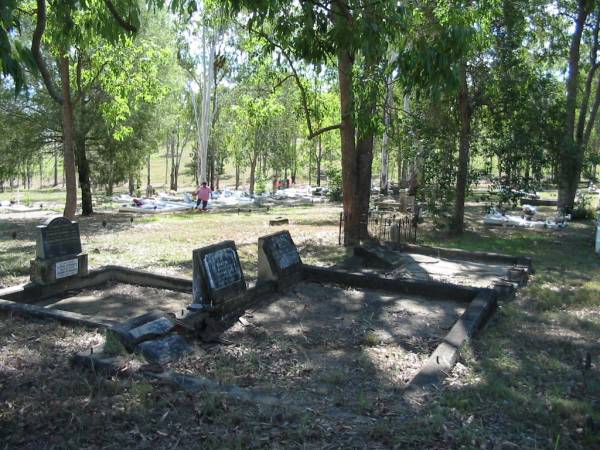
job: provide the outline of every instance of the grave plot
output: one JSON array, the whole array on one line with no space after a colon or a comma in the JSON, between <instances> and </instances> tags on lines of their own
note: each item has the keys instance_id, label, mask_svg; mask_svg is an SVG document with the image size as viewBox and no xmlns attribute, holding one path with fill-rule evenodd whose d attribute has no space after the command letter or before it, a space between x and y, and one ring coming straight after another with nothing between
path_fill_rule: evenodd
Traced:
<instances>
[{"instance_id":1,"label":"grave plot","mask_svg":"<svg viewBox=\"0 0 600 450\"><path fill-rule=\"evenodd\" d=\"M94 326L107 329L107 347L76 355L76 363L122 373L123 359L107 350L116 338L128 352L133 352L153 365L150 372L138 364L138 374L170 381L183 386L210 386L216 390L230 384L229 392L250 397L259 393L284 401L316 408L336 407L355 415L393 409L403 395L420 391L444 378L457 360L460 348L480 327L495 307L497 296L493 289L468 287L428 280L395 279L369 274L304 265L288 231L283 231L262 237L258 240L258 282L247 287L234 241L227 241L193 251L193 280L180 279L113 266L87 271L87 256L82 251L76 223L55 219L39 229L38 248L32 264L32 283L0 290L0 309Z\"/></svg>"},{"instance_id":2,"label":"grave plot","mask_svg":"<svg viewBox=\"0 0 600 450\"><path fill-rule=\"evenodd\" d=\"M102 327L152 311L175 314L180 314L192 301L192 282L188 280L158 275L117 266L110 266L88 271L87 255L82 249L78 223L61 217L54 217L47 220L45 224L37 227L36 254L30 265L31 283L0 290L0 309L25 312L41 316L52 317L69 322L97 325Z\"/></svg>"},{"instance_id":3,"label":"grave plot","mask_svg":"<svg viewBox=\"0 0 600 450\"><path fill-rule=\"evenodd\" d=\"M388 278L412 279L425 281L429 280L483 288L495 288L499 290L511 290L523 285L527 282L528 275L532 270L531 259L490 253L464 251L438 248L411 244L405 244L394 247L386 247L373 244L362 247L355 247L354 252L355 257L348 265L349 269L367 269L373 272L379 273Z\"/></svg>"},{"instance_id":4,"label":"grave plot","mask_svg":"<svg viewBox=\"0 0 600 450\"><path fill-rule=\"evenodd\" d=\"M206 377L221 383L233 384L280 396L297 404L309 403L315 409L334 405L356 414L373 413L375 408L392 407L399 393L415 375L464 311L467 305L464 301L432 299L423 296L303 281L296 284L286 293L269 295L241 316L233 326L220 335L221 345L204 346L201 354L170 364L169 369L188 375Z\"/></svg>"},{"instance_id":5,"label":"grave plot","mask_svg":"<svg viewBox=\"0 0 600 450\"><path fill-rule=\"evenodd\" d=\"M99 285L79 290L71 291L36 302L37 305L64 311L68 311L88 316L99 317L116 321L135 317L153 310L174 314L178 316L184 311L191 302L191 296L189 292L180 292L172 290L122 283L115 281L108 281Z\"/></svg>"},{"instance_id":6,"label":"grave plot","mask_svg":"<svg viewBox=\"0 0 600 450\"><path fill-rule=\"evenodd\" d=\"M239 387L290 404L322 410L336 408L355 415L399 411L405 393L418 393L427 386L439 382L456 362L460 346L479 328L496 305L495 291L427 281L387 279L376 275L359 274L304 265L287 231L259 238L258 287L271 284L272 288L245 305L242 313L226 315L220 330L212 335L212 345L204 345L200 353L168 364L169 373L177 373L178 384L191 385L190 379L208 380L218 386L231 386L230 391L239 392ZM216 264L212 269L233 280L235 271ZM219 307L213 296L211 308ZM242 298L249 295L251 289L241 294ZM231 304L234 300L222 298Z\"/></svg>"}]
</instances>

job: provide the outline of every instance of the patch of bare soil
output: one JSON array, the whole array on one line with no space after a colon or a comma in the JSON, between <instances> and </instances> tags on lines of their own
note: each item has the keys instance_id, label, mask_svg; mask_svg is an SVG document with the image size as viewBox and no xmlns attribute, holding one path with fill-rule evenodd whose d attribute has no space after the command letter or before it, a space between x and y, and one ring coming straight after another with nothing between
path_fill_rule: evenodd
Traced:
<instances>
[{"instance_id":1,"label":"patch of bare soil","mask_svg":"<svg viewBox=\"0 0 600 450\"><path fill-rule=\"evenodd\" d=\"M83 351L102 342L103 336L95 330L78 327L65 327L55 322L0 315L0 447L9 449L76 448L136 449L259 448L390 448L394 443L392 420L404 421L404 417L396 416L380 417L360 427L345 418L322 417L318 410L290 411L285 405L264 407L251 402L204 392L191 393L167 384L135 378L115 378L71 367L70 358L76 352ZM414 415L414 411L404 410L403 414Z\"/></svg>"},{"instance_id":2,"label":"patch of bare soil","mask_svg":"<svg viewBox=\"0 0 600 450\"><path fill-rule=\"evenodd\" d=\"M262 305L246 313L222 335L222 341L230 345L205 346L203 353L171 365L172 369L189 374L205 376L220 381L277 393L304 403L308 402L316 408L331 406L341 407L357 414L385 414L395 403L396 394L414 375L464 310L465 304L372 290L358 290L313 283L299 283L288 294L265 297Z\"/></svg>"},{"instance_id":3,"label":"patch of bare soil","mask_svg":"<svg viewBox=\"0 0 600 450\"><path fill-rule=\"evenodd\" d=\"M110 282L92 289L86 289L68 294L59 298L49 299L41 304L57 309L75 312L81 314L116 320L123 320L144 314L152 310L158 310L173 313L179 313L187 308L185 307L192 303L191 294L164 289Z\"/></svg>"}]
</instances>

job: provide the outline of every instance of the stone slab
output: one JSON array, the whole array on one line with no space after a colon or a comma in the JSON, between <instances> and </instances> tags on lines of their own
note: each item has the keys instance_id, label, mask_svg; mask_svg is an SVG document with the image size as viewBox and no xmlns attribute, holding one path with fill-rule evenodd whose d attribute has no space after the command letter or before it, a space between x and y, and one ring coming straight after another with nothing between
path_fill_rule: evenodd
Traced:
<instances>
[{"instance_id":1,"label":"stone slab","mask_svg":"<svg viewBox=\"0 0 600 450\"><path fill-rule=\"evenodd\" d=\"M274 218L269 220L269 225L272 226L276 226L285 225L289 224L289 219L281 217L276 217Z\"/></svg>"},{"instance_id":2,"label":"stone slab","mask_svg":"<svg viewBox=\"0 0 600 450\"><path fill-rule=\"evenodd\" d=\"M137 343L165 335L174 329L175 324L165 316L159 318L132 329L128 331L129 337L133 343Z\"/></svg>"},{"instance_id":3,"label":"stone slab","mask_svg":"<svg viewBox=\"0 0 600 450\"><path fill-rule=\"evenodd\" d=\"M221 243L193 250L193 270L192 303L207 305L207 307L214 307L218 304L240 296L246 291L246 284L234 241L225 241Z\"/></svg>"},{"instance_id":4,"label":"stone slab","mask_svg":"<svg viewBox=\"0 0 600 450\"><path fill-rule=\"evenodd\" d=\"M158 339L145 341L137 345L137 347L145 358L152 363L163 365L181 358L182 357L193 352L194 348L188 342L185 338L177 334L172 334Z\"/></svg>"}]
</instances>

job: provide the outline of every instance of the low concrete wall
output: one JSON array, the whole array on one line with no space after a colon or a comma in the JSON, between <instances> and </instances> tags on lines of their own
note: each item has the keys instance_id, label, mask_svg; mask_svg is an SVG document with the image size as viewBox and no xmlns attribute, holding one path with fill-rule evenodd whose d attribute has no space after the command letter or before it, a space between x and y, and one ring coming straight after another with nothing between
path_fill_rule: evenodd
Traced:
<instances>
[{"instance_id":1,"label":"low concrete wall","mask_svg":"<svg viewBox=\"0 0 600 450\"><path fill-rule=\"evenodd\" d=\"M495 292L489 289L482 289L451 329L415 376L408 384L405 390L407 396L419 395L430 386L437 385L449 374L459 357L460 348L475 335L476 331L483 326L496 307L497 299Z\"/></svg>"},{"instance_id":2,"label":"low concrete wall","mask_svg":"<svg viewBox=\"0 0 600 450\"><path fill-rule=\"evenodd\" d=\"M10 312L14 314L32 317L57 320L60 322L105 329L117 325L116 321L101 318L92 316L88 316L72 312L49 308L25 303L21 303L5 300L0 300L0 311Z\"/></svg>"},{"instance_id":3,"label":"low concrete wall","mask_svg":"<svg viewBox=\"0 0 600 450\"><path fill-rule=\"evenodd\" d=\"M406 280L404 279L391 279L369 274L359 274L341 270L304 265L304 271L305 279L318 282L340 284L356 287L390 291L413 295L419 295L450 300L463 301L470 301L479 293L480 289L433 281Z\"/></svg>"},{"instance_id":4,"label":"low concrete wall","mask_svg":"<svg viewBox=\"0 0 600 450\"><path fill-rule=\"evenodd\" d=\"M71 290L78 290L93 287L111 280L113 275L109 268L102 268L88 272L87 276L69 278L50 285L41 285L34 283L29 283L3 289L0 290L0 298L14 302L35 304L49 297L55 296Z\"/></svg>"},{"instance_id":5,"label":"low concrete wall","mask_svg":"<svg viewBox=\"0 0 600 450\"><path fill-rule=\"evenodd\" d=\"M113 276L113 281L129 284L161 289L165 289L188 293L192 293L192 279L183 278L165 275L155 274L150 272L127 268L120 266L107 266L104 268L110 270Z\"/></svg>"}]
</instances>

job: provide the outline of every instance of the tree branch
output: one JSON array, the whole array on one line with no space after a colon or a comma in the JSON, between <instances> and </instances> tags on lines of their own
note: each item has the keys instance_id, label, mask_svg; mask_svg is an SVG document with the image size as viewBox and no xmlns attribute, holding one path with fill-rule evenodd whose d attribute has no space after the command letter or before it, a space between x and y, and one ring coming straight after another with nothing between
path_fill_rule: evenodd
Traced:
<instances>
[{"instance_id":1,"label":"tree branch","mask_svg":"<svg viewBox=\"0 0 600 450\"><path fill-rule=\"evenodd\" d=\"M319 129L313 132L311 132L307 138L311 140L316 137L323 133L337 129L341 129L342 128L342 124L340 123L338 124L332 125L325 127Z\"/></svg>"},{"instance_id":2,"label":"tree branch","mask_svg":"<svg viewBox=\"0 0 600 450\"><path fill-rule=\"evenodd\" d=\"M261 37L274 47L279 49L288 63L292 72L292 74L300 91L302 106L304 111L309 133L309 140L316 136L313 132L312 123L310 117L310 113L308 105L308 100L306 90L295 68L291 57L283 47L283 46L275 42L265 33L259 30L253 29L249 30Z\"/></svg>"},{"instance_id":3,"label":"tree branch","mask_svg":"<svg viewBox=\"0 0 600 450\"><path fill-rule=\"evenodd\" d=\"M131 33L135 33L138 31L136 27L123 19L118 12L115 7L111 0L105 0L105 4L108 9L115 20L120 27L127 31Z\"/></svg>"},{"instance_id":4,"label":"tree branch","mask_svg":"<svg viewBox=\"0 0 600 450\"><path fill-rule=\"evenodd\" d=\"M41 41L45 30L46 20L46 5L45 0L37 0L36 19L36 26L32 38L31 49L34 59L42 77L42 79L50 95L57 103L62 104L63 102L63 98L58 92L54 84L49 71L41 53Z\"/></svg>"}]
</instances>

